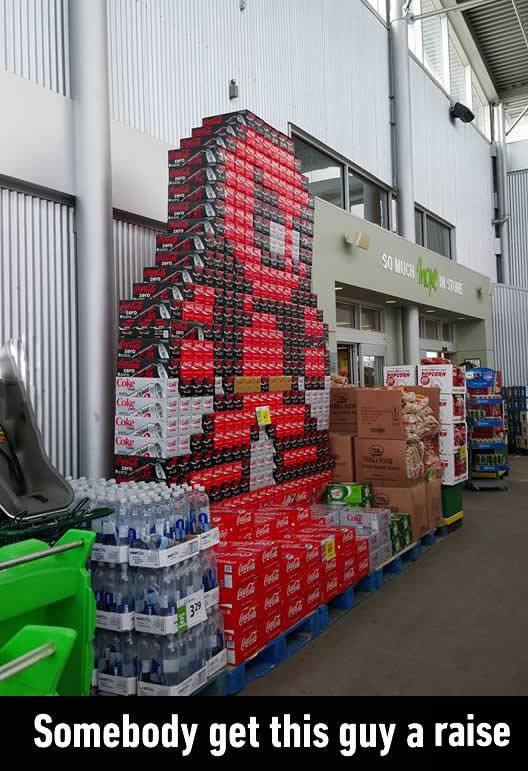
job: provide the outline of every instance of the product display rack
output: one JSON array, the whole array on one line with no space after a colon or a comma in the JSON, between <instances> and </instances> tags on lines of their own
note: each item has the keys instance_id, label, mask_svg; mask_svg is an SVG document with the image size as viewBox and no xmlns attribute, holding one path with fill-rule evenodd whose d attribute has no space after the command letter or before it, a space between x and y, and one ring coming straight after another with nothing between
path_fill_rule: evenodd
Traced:
<instances>
[{"instance_id":1,"label":"product display rack","mask_svg":"<svg viewBox=\"0 0 528 771\"><path fill-rule=\"evenodd\" d=\"M508 455L507 426L504 408L504 399L499 392L500 388L498 373L490 369L478 368L469 371L467 376L468 398L468 412L470 431L469 454L469 475L468 486L472 489L478 491L482 489L507 489L507 484L503 477L509 472Z\"/></svg>"}]
</instances>

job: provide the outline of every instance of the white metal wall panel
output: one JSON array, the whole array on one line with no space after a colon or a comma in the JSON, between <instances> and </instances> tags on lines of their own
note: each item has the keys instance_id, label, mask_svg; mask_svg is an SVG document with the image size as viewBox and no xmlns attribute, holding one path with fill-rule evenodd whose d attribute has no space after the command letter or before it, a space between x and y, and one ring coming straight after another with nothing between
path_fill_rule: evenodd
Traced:
<instances>
[{"instance_id":1,"label":"white metal wall panel","mask_svg":"<svg viewBox=\"0 0 528 771\"><path fill-rule=\"evenodd\" d=\"M528 169L511 173L508 176L510 218L509 223L510 251L510 274L511 284L517 287L528 288Z\"/></svg>"},{"instance_id":2,"label":"white metal wall panel","mask_svg":"<svg viewBox=\"0 0 528 771\"><path fill-rule=\"evenodd\" d=\"M76 296L76 272L73 209L69 206L0 187L0 341L1 345L13 340L21 343L26 359L25 374L28 391L43 438L45 447L52 461L62 473L76 474L78 469L77 349Z\"/></svg>"},{"instance_id":3,"label":"white metal wall panel","mask_svg":"<svg viewBox=\"0 0 528 771\"><path fill-rule=\"evenodd\" d=\"M494 237L492 223L492 170L489 143L471 126L449 120L449 99L413 59L411 67L415 194L415 201L456 227L456 256L459 263L487 275L492 281L496 281L496 260L494 252Z\"/></svg>"},{"instance_id":4,"label":"white metal wall panel","mask_svg":"<svg viewBox=\"0 0 528 771\"><path fill-rule=\"evenodd\" d=\"M387 29L370 9L358 0L247 0L244 12L237 0L108 0L109 54L111 73L111 110L114 119L176 146L204 116L248 107L281 130L288 132L288 122L292 122L389 184L391 180L391 151ZM238 80L241 97L231 101L227 93L231 78Z\"/></svg>"},{"instance_id":5,"label":"white metal wall panel","mask_svg":"<svg viewBox=\"0 0 528 771\"><path fill-rule=\"evenodd\" d=\"M69 0L0 0L0 68L4 70L32 81L42 86L65 96L70 95L68 32L68 20Z\"/></svg>"},{"instance_id":6,"label":"white metal wall panel","mask_svg":"<svg viewBox=\"0 0 528 771\"><path fill-rule=\"evenodd\" d=\"M154 264L156 243L156 230L119 220L113 220L113 236L117 299L127 299L131 297L132 283L141 281L143 268Z\"/></svg>"},{"instance_id":7,"label":"white metal wall panel","mask_svg":"<svg viewBox=\"0 0 528 771\"><path fill-rule=\"evenodd\" d=\"M494 289L493 306L493 326L496 367L502 371L504 385L528 385L528 352L527 348L528 334L528 290L505 285L496 285Z\"/></svg>"}]
</instances>

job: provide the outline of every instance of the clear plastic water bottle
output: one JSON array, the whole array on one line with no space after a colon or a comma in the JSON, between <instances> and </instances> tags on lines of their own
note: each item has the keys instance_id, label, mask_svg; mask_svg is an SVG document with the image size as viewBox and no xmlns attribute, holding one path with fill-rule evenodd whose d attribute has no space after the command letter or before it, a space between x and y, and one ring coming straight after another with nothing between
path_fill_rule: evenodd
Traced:
<instances>
[{"instance_id":1,"label":"clear plastic water bottle","mask_svg":"<svg viewBox=\"0 0 528 771\"><path fill-rule=\"evenodd\" d=\"M180 652L177 635L169 635L163 639L161 646L161 681L164 686L171 687L179 685L182 681L182 661L180 657Z\"/></svg>"},{"instance_id":2,"label":"clear plastic water bottle","mask_svg":"<svg viewBox=\"0 0 528 771\"><path fill-rule=\"evenodd\" d=\"M121 638L121 634L117 633L110 633L110 639L108 644L109 652L109 657L108 674L109 674L115 677L123 677L123 671L122 652L121 647L122 643Z\"/></svg>"},{"instance_id":3,"label":"clear plastic water bottle","mask_svg":"<svg viewBox=\"0 0 528 771\"><path fill-rule=\"evenodd\" d=\"M195 488L194 500L197 519L197 528L199 533L204 533L211 529L210 520L210 504L208 496L204 486L196 485Z\"/></svg>"},{"instance_id":4,"label":"clear plastic water bottle","mask_svg":"<svg viewBox=\"0 0 528 771\"><path fill-rule=\"evenodd\" d=\"M95 597L97 610L104 611L105 603L106 569L106 566L102 563L94 563L94 568L92 572L92 587Z\"/></svg>"},{"instance_id":5,"label":"clear plastic water bottle","mask_svg":"<svg viewBox=\"0 0 528 771\"><path fill-rule=\"evenodd\" d=\"M117 613L126 614L133 612L135 607L134 598L134 591L133 582L134 574L127 564L120 564L117 571L118 574L115 601L115 608Z\"/></svg>"},{"instance_id":6,"label":"clear plastic water bottle","mask_svg":"<svg viewBox=\"0 0 528 771\"><path fill-rule=\"evenodd\" d=\"M132 631L120 633L121 649L121 658L122 676L128 678L136 677L138 673L137 656L137 644L136 637Z\"/></svg>"},{"instance_id":7,"label":"clear plastic water bottle","mask_svg":"<svg viewBox=\"0 0 528 771\"><path fill-rule=\"evenodd\" d=\"M141 682L146 683L151 683L155 682L152 671L153 667L153 660L155 652L155 647L154 643L156 639L155 636L147 634L138 635L137 653L138 665L138 677Z\"/></svg>"},{"instance_id":8,"label":"clear plastic water bottle","mask_svg":"<svg viewBox=\"0 0 528 771\"><path fill-rule=\"evenodd\" d=\"M203 575L202 564L200 554L197 554L190 559L192 576L192 593L195 593L199 591L203 588Z\"/></svg>"},{"instance_id":9,"label":"clear plastic water bottle","mask_svg":"<svg viewBox=\"0 0 528 771\"><path fill-rule=\"evenodd\" d=\"M203 590L206 592L216 588L218 584L217 579L217 566L216 555L213 548L200 552L200 558Z\"/></svg>"},{"instance_id":10,"label":"clear plastic water bottle","mask_svg":"<svg viewBox=\"0 0 528 771\"><path fill-rule=\"evenodd\" d=\"M159 600L160 614L163 616L172 616L176 615L177 609L177 600L175 580L175 576L173 568L167 567L160 571L159 584Z\"/></svg>"},{"instance_id":11,"label":"clear plastic water bottle","mask_svg":"<svg viewBox=\"0 0 528 771\"><path fill-rule=\"evenodd\" d=\"M103 610L111 613L117 611L116 603L118 588L118 565L111 563L106 566L106 570L104 571L105 579L104 602Z\"/></svg>"},{"instance_id":12,"label":"clear plastic water bottle","mask_svg":"<svg viewBox=\"0 0 528 771\"><path fill-rule=\"evenodd\" d=\"M207 658L209 659L219 654L224 648L224 625L223 616L218 607L219 606L215 606L207 611L207 620L206 624L207 630Z\"/></svg>"}]
</instances>

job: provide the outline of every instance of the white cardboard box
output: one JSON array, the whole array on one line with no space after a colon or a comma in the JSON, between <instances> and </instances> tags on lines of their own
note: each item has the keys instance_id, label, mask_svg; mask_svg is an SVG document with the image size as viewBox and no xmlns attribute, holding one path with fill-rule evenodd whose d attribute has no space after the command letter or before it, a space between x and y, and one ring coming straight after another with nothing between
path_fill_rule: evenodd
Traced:
<instances>
[{"instance_id":1,"label":"white cardboard box","mask_svg":"<svg viewBox=\"0 0 528 771\"><path fill-rule=\"evenodd\" d=\"M457 387L453 385L454 366L450 364L448 365L418 365L418 385L424 387L436 387L440 388L441 393L465 393L465 385Z\"/></svg>"},{"instance_id":2,"label":"white cardboard box","mask_svg":"<svg viewBox=\"0 0 528 771\"><path fill-rule=\"evenodd\" d=\"M442 424L440 428L439 439L439 451L440 455L446 455L457 452L462 447L467 446L467 424L452 424ZM466 433L466 437L464 443L455 444L455 431L459 431L465 425Z\"/></svg>"},{"instance_id":3,"label":"white cardboard box","mask_svg":"<svg viewBox=\"0 0 528 771\"><path fill-rule=\"evenodd\" d=\"M441 424L464 422L466 409L465 402L465 394L452 394L440 393L439 410L439 419ZM455 410L454 408L455 400L459 401L463 399L464 406L463 415L459 416L455 415Z\"/></svg>"},{"instance_id":4,"label":"white cardboard box","mask_svg":"<svg viewBox=\"0 0 528 771\"><path fill-rule=\"evenodd\" d=\"M178 379L155 378L137 378L126 376L116 378L116 397L130 396L153 399L175 397L179 397L179 383Z\"/></svg>"},{"instance_id":5,"label":"white cardboard box","mask_svg":"<svg viewBox=\"0 0 528 771\"><path fill-rule=\"evenodd\" d=\"M385 386L413 386L417 385L417 375L416 366L412 365L404 365L400 366L388 366L384 367L384 382Z\"/></svg>"},{"instance_id":6,"label":"white cardboard box","mask_svg":"<svg viewBox=\"0 0 528 771\"><path fill-rule=\"evenodd\" d=\"M440 455L440 460L442 467L442 484L448 486L452 486L467 480L468 476L468 463L466 457L465 468L465 472L455 476L455 461L456 453L447 455Z\"/></svg>"}]
</instances>

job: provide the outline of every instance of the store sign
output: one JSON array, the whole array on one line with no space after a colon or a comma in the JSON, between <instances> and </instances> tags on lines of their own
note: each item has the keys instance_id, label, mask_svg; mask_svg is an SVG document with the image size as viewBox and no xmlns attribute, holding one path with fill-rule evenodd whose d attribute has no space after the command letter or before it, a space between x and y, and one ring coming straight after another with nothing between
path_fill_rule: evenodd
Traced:
<instances>
[{"instance_id":1,"label":"store sign","mask_svg":"<svg viewBox=\"0 0 528 771\"><path fill-rule=\"evenodd\" d=\"M420 286L431 296L433 292L440 290L463 296L463 282L453 280L440 273L436 268L429 267L424 261L422 257L419 257L416 263L392 256L385 253L381 257L383 269L397 274L410 280L417 281Z\"/></svg>"}]
</instances>

